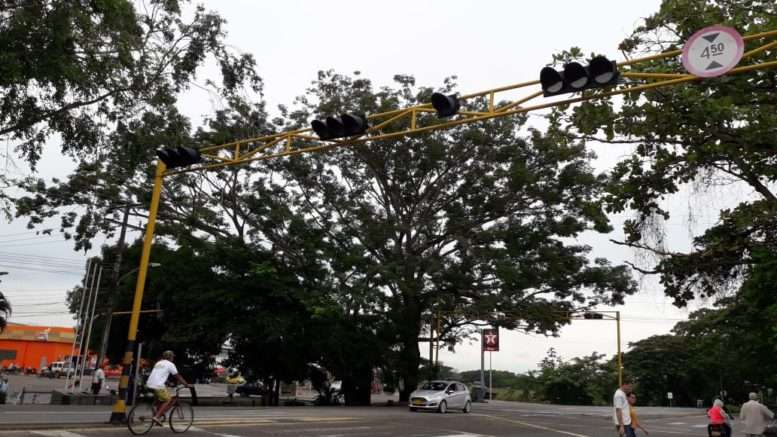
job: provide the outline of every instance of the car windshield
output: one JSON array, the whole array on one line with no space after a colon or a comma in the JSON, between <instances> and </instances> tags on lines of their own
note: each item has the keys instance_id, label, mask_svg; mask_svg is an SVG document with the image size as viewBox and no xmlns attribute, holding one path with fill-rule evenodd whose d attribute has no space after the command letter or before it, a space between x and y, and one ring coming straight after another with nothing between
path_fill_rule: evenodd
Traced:
<instances>
[{"instance_id":1,"label":"car windshield","mask_svg":"<svg viewBox=\"0 0 777 437\"><path fill-rule=\"evenodd\" d=\"M420 388L423 390L442 391L446 389L447 385L446 383L442 382L427 382Z\"/></svg>"}]
</instances>

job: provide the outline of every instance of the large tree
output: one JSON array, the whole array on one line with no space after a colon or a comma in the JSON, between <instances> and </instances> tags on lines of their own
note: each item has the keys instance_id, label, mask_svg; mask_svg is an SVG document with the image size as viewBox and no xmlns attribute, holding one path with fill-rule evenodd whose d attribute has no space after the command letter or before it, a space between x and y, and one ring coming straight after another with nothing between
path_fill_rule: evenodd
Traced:
<instances>
[{"instance_id":1,"label":"large tree","mask_svg":"<svg viewBox=\"0 0 777 437\"><path fill-rule=\"evenodd\" d=\"M579 306L619 301L634 288L626 267L613 267L604 259L588 260L588 247L573 242L584 231L609 232L610 226L600 206L602 180L589 167L590 152L565 137L525 128L526 118L514 117L396 140L378 141L287 161L285 180L294 183L280 194L312 228L323 230L335 261L331 273L343 290L367 290L372 311L381 311L394 325L393 347L400 352L398 372L403 381L402 400L417 386L420 360L418 341L426 315L433 311L446 315L443 336L476 320L510 328L551 334L566 320L566 312ZM427 102L433 89L415 86L413 77L396 76L396 86L374 90L368 79L322 72L290 118L302 125L312 117L346 112L375 113ZM283 248L283 233L267 237ZM453 83L448 81L442 90L452 93Z\"/></svg>"},{"instance_id":2,"label":"large tree","mask_svg":"<svg viewBox=\"0 0 777 437\"><path fill-rule=\"evenodd\" d=\"M777 74L772 68L627 95L618 104L610 99L580 104L564 118L572 128L569 137L614 145L630 144L635 149L617 164L612 173L607 206L610 212L635 211L637 216L625 224L627 239L621 243L655 255L657 264L642 267L643 272L659 274L666 292L679 306L698 296L715 296L722 292L736 290L755 265L777 256L776 228L777 194L774 188L777 177ZM734 27L743 35L777 29L777 4L772 1L750 0L715 0L703 1L665 0L657 13L646 19L620 47L627 56L639 56L643 53L677 49L699 28L718 23ZM695 238L691 250L685 252L666 244L661 223L677 211L669 211L665 201L676 193L722 189L729 186L743 187L752 194L732 202L731 207L721 212L717 223ZM641 71L667 72L683 69L678 58L639 65ZM773 60L777 50L770 48L752 57L748 62ZM767 41L755 40L747 43L746 51Z\"/></svg>"},{"instance_id":3,"label":"large tree","mask_svg":"<svg viewBox=\"0 0 777 437\"><path fill-rule=\"evenodd\" d=\"M252 56L233 53L224 42L223 19L201 6L191 7L186 0L103 0L93 1L33 0L4 2L0 9L0 45L3 49L0 59L0 134L16 143L16 150L32 167L38 162L45 142L56 134L63 154L75 157L89 156L102 149L121 150L130 155L137 154L131 145L113 142L112 132L128 130L147 119L166 115L177 100L177 94L189 88L194 82L196 73L210 56L220 67L224 92L232 93L246 83L259 87Z\"/></svg>"}]
</instances>

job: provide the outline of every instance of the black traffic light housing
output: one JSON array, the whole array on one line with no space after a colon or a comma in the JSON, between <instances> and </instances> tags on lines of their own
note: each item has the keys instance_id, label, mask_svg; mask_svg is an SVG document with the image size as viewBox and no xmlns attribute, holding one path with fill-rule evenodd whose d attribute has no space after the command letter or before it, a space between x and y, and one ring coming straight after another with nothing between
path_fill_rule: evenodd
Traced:
<instances>
[{"instance_id":1,"label":"black traffic light housing","mask_svg":"<svg viewBox=\"0 0 777 437\"><path fill-rule=\"evenodd\" d=\"M193 148L180 146L173 148L167 148L159 149L156 153L158 157L168 168L185 167L201 162L202 158L199 150Z\"/></svg>"},{"instance_id":2,"label":"black traffic light housing","mask_svg":"<svg viewBox=\"0 0 777 437\"><path fill-rule=\"evenodd\" d=\"M595 56L586 67L576 62L566 63L562 71L558 71L551 67L544 67L540 73L540 84L545 97L578 92L586 89L599 88L615 85L619 78L619 74L616 62L602 56Z\"/></svg>"},{"instance_id":3,"label":"black traffic light housing","mask_svg":"<svg viewBox=\"0 0 777 437\"><path fill-rule=\"evenodd\" d=\"M447 95L440 93L433 93L431 99L432 105L437 112L438 117L443 118L449 117L457 114L461 106L458 98L455 94Z\"/></svg>"},{"instance_id":4,"label":"black traffic light housing","mask_svg":"<svg viewBox=\"0 0 777 437\"><path fill-rule=\"evenodd\" d=\"M584 319L603 319L603 314L594 312L587 312L583 314Z\"/></svg>"},{"instance_id":5,"label":"black traffic light housing","mask_svg":"<svg viewBox=\"0 0 777 437\"><path fill-rule=\"evenodd\" d=\"M369 126L366 115L342 114L338 117L327 117L324 121L316 119L310 124L313 130L321 140L329 140L337 138L349 137L357 135L361 135L365 133Z\"/></svg>"}]
</instances>

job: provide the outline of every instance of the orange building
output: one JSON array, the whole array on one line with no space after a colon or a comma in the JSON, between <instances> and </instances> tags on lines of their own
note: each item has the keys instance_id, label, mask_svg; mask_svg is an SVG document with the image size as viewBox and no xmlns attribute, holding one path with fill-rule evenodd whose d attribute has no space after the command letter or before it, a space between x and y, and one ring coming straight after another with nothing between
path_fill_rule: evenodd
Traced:
<instances>
[{"instance_id":1,"label":"orange building","mask_svg":"<svg viewBox=\"0 0 777 437\"><path fill-rule=\"evenodd\" d=\"M74 328L64 327L53 327L37 326L8 323L7 327L0 335L0 367L6 368L13 362L17 367L39 369L55 361L64 361L71 353L75 332Z\"/></svg>"}]
</instances>

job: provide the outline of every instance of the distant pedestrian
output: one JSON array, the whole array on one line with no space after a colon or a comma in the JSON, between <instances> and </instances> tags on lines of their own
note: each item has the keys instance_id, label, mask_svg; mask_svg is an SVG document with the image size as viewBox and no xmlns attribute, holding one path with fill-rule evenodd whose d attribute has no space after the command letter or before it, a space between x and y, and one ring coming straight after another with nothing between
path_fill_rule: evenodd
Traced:
<instances>
[{"instance_id":1,"label":"distant pedestrian","mask_svg":"<svg viewBox=\"0 0 777 437\"><path fill-rule=\"evenodd\" d=\"M632 385L630 381L625 380L620 387L615 393L613 397L613 408L614 410L613 417L616 429L620 437L636 437L634 430L632 427L631 422L630 407L628 401L627 396L632 390Z\"/></svg>"},{"instance_id":2,"label":"distant pedestrian","mask_svg":"<svg viewBox=\"0 0 777 437\"><path fill-rule=\"evenodd\" d=\"M742 405L740 413L740 418L744 423L744 433L749 437L758 437L762 436L770 420L774 417L774 413L770 411L767 407L758 402L758 394L751 392L749 395L749 401Z\"/></svg>"},{"instance_id":3,"label":"distant pedestrian","mask_svg":"<svg viewBox=\"0 0 777 437\"><path fill-rule=\"evenodd\" d=\"M9 390L9 386L7 377L5 375L1 374L0 375L0 404L5 404Z\"/></svg>"},{"instance_id":4,"label":"distant pedestrian","mask_svg":"<svg viewBox=\"0 0 777 437\"><path fill-rule=\"evenodd\" d=\"M650 433L643 427L639 420L637 415L635 406L637 400L636 395L633 391L628 394L629 410L630 412L631 426L633 429L636 436L636 429L641 429L647 437Z\"/></svg>"},{"instance_id":5,"label":"distant pedestrian","mask_svg":"<svg viewBox=\"0 0 777 437\"><path fill-rule=\"evenodd\" d=\"M93 395L98 395L102 388L105 381L105 374L102 368L98 367L94 370L93 379L91 387Z\"/></svg>"},{"instance_id":6,"label":"distant pedestrian","mask_svg":"<svg viewBox=\"0 0 777 437\"><path fill-rule=\"evenodd\" d=\"M723 431L723 437L731 437L732 433L732 429L730 425L730 417L724 409L724 405L723 401L719 399L715 399L712 407L708 410L707 414L709 418L708 431L708 435L713 427L720 427Z\"/></svg>"}]
</instances>

